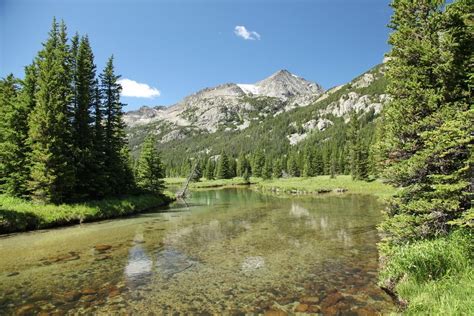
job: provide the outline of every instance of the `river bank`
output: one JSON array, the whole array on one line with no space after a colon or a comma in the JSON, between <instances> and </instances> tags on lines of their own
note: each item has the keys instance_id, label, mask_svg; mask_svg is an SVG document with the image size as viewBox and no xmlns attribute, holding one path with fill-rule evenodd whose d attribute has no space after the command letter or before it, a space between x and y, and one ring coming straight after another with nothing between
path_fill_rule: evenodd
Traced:
<instances>
[{"instance_id":1,"label":"river bank","mask_svg":"<svg viewBox=\"0 0 474 316\"><path fill-rule=\"evenodd\" d=\"M298 313L349 314L388 314L396 309L391 299L377 286L378 256L377 249L378 235L375 227L382 219L379 209L382 205L378 199L369 195L330 194L303 198L282 199L244 186L224 189L193 190L186 203L178 201L172 204L168 212L152 212L122 219L14 235L0 239L0 267L0 314L36 314L40 312L54 314L131 314L135 315L162 314L215 314L290 315Z\"/></svg>"},{"instance_id":2,"label":"river bank","mask_svg":"<svg viewBox=\"0 0 474 316\"><path fill-rule=\"evenodd\" d=\"M38 204L18 198L12 197L5 195L0 195L0 234L4 234L24 231L73 225L77 224L127 216L147 211L154 208L167 205L175 199L169 194L144 194L140 195L132 195L74 204L63 204L59 205L47 204Z\"/></svg>"},{"instance_id":3,"label":"river bank","mask_svg":"<svg viewBox=\"0 0 474 316\"><path fill-rule=\"evenodd\" d=\"M395 194L396 190L395 188L378 180L369 182L352 180L351 176L347 175L342 175L335 178L330 178L329 176L283 178L264 180L260 178L251 177L248 182L239 176L231 179L220 179L212 180L202 179L198 182L192 182L189 186L193 189L199 189L229 187L243 185L249 185L253 188L265 193L299 195L310 195L333 192L341 193L370 194L383 198L387 198ZM182 178L165 178L166 185L180 185L184 183L186 179Z\"/></svg>"}]
</instances>

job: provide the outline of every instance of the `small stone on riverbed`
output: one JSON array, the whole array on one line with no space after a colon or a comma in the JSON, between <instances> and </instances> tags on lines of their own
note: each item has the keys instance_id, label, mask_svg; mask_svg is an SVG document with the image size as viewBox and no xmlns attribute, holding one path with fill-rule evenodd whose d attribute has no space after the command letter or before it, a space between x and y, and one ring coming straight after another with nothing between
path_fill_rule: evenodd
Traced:
<instances>
[{"instance_id":1,"label":"small stone on riverbed","mask_svg":"<svg viewBox=\"0 0 474 316\"><path fill-rule=\"evenodd\" d=\"M111 245L105 244L99 244L94 246L95 250L100 251L98 252L103 252L111 249L112 247Z\"/></svg>"},{"instance_id":2,"label":"small stone on riverbed","mask_svg":"<svg viewBox=\"0 0 474 316\"><path fill-rule=\"evenodd\" d=\"M28 304L21 307L16 310L15 315L20 316L32 314L32 313L35 308L33 304Z\"/></svg>"},{"instance_id":3,"label":"small stone on riverbed","mask_svg":"<svg viewBox=\"0 0 474 316\"><path fill-rule=\"evenodd\" d=\"M297 305L295 309L295 312L306 312L308 310L309 306L307 304L301 303Z\"/></svg>"}]
</instances>

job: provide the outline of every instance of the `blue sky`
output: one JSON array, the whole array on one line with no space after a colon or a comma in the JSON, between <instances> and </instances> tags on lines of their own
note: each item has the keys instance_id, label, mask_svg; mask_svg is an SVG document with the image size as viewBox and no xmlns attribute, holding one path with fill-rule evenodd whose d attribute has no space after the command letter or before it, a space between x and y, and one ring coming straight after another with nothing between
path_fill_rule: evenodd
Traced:
<instances>
[{"instance_id":1,"label":"blue sky","mask_svg":"<svg viewBox=\"0 0 474 316\"><path fill-rule=\"evenodd\" d=\"M143 97L123 97L129 111L143 105L169 105L200 89L227 82L253 83L266 77L280 69L286 69L309 80L316 81L326 88L344 83L382 61L384 53L388 51L387 38L390 31L387 27L391 12L388 0L171 0L165 1L133 0L0 0L0 78L12 73L19 77L23 77L23 67L31 61L47 36L53 16L65 20L71 35L75 31L89 35L99 69L103 67L108 57L114 53L117 72L127 79L127 93Z\"/></svg>"}]
</instances>

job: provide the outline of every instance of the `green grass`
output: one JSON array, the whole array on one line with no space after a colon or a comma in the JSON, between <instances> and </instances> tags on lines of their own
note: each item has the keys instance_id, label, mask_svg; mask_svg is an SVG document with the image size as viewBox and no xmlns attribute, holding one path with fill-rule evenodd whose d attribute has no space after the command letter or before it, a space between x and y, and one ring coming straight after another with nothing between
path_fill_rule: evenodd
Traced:
<instances>
[{"instance_id":1,"label":"green grass","mask_svg":"<svg viewBox=\"0 0 474 316\"><path fill-rule=\"evenodd\" d=\"M303 194L315 194L321 191L333 191L336 189L345 189L348 193L367 194L372 194L384 198L392 196L397 191L392 186L385 184L378 180L369 182L352 180L351 176L342 175L332 179L328 176L322 176L306 178L301 177L297 178L284 178L265 180L259 178L251 177L250 182L251 186L261 191L271 193L285 193L290 194L294 193ZM240 177L229 179L223 179L209 180L203 179L198 182L194 182L190 183L190 189L199 189L223 187L242 185L248 184ZM184 178L166 178L165 183L172 186L177 185L182 185L187 180Z\"/></svg>"},{"instance_id":2,"label":"green grass","mask_svg":"<svg viewBox=\"0 0 474 316\"><path fill-rule=\"evenodd\" d=\"M389 185L385 184L378 180L370 182L352 180L351 176L341 175L332 180L329 176L321 176L306 178L287 178L275 179L259 182L256 186L259 190L280 193L314 194L323 191L333 191L336 189L346 189L348 193L367 194L372 194L384 198L392 196L396 191L396 189Z\"/></svg>"},{"instance_id":3,"label":"green grass","mask_svg":"<svg viewBox=\"0 0 474 316\"><path fill-rule=\"evenodd\" d=\"M395 289L400 298L408 302L408 307L403 313L409 315L474 315L474 268L473 263L474 245L473 232L457 231L448 236L431 240L424 240L409 245L399 246L392 249L389 255L389 261L380 274L381 282L397 282Z\"/></svg>"},{"instance_id":4,"label":"green grass","mask_svg":"<svg viewBox=\"0 0 474 316\"><path fill-rule=\"evenodd\" d=\"M243 185L248 185L249 183L245 181L242 177L237 177L230 179L222 179L208 180L203 178L198 182L191 182L189 186L193 189L198 189L213 188L234 186ZM182 185L187 180L184 178L166 178L164 182L168 185ZM263 180L259 178L255 178L253 177L249 179L250 184L255 184Z\"/></svg>"},{"instance_id":5,"label":"green grass","mask_svg":"<svg viewBox=\"0 0 474 316\"><path fill-rule=\"evenodd\" d=\"M61 226L125 216L142 212L155 207L169 204L173 198L168 194L161 195L143 194L144 195L126 196L118 198L110 198L98 201L93 201L85 203L53 205L54 204L38 204L21 199L4 195L0 195L0 234Z\"/></svg>"}]
</instances>

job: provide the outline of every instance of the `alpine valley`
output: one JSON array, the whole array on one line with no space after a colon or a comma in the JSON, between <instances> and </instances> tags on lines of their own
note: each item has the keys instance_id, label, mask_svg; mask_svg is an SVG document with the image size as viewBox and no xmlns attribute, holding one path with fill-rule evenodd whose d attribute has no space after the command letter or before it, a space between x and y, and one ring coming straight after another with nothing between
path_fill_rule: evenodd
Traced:
<instances>
[{"instance_id":1,"label":"alpine valley","mask_svg":"<svg viewBox=\"0 0 474 316\"><path fill-rule=\"evenodd\" d=\"M319 84L304 79L286 70L280 70L268 77L254 84L244 84L228 83L199 91L168 107L160 106L153 107L143 106L139 110L127 112L124 117L132 153L138 154L143 140L150 132L156 135L160 143L164 163L167 167L167 176L183 176L187 174L194 158L211 157L215 160L224 151L235 159L239 154L252 155L264 150L264 156L272 160L281 159L279 163L284 172L292 173L286 168L290 152L295 152L296 175L304 172L305 156L310 147L320 153L321 174L330 169L331 160L336 160L336 172L348 174L349 144L346 137L348 124L352 113L356 113L364 139L364 147L368 148L374 139L374 121L389 98L385 92L384 64L380 64L349 82L325 91Z\"/></svg>"}]
</instances>

